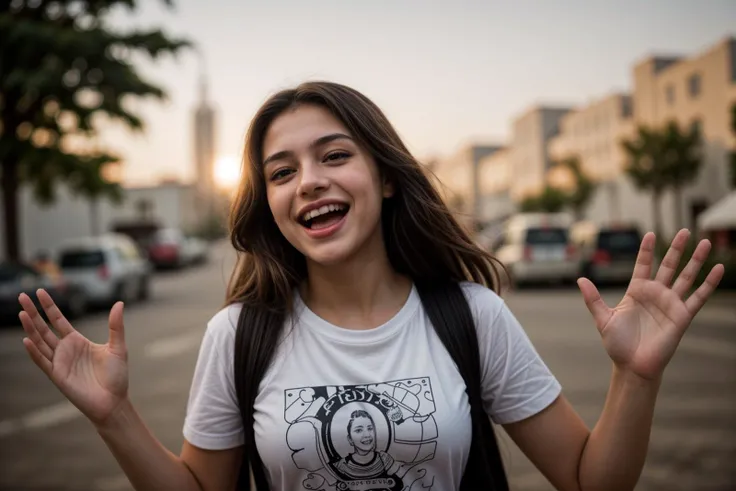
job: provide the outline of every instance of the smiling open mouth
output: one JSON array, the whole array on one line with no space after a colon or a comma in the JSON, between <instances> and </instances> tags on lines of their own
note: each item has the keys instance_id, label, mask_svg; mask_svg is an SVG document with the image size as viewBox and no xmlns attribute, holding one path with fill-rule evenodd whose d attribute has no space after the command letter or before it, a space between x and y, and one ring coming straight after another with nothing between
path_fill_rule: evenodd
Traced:
<instances>
[{"instance_id":1,"label":"smiling open mouth","mask_svg":"<svg viewBox=\"0 0 736 491\"><path fill-rule=\"evenodd\" d=\"M312 230L318 230L327 228L339 222L346 214L349 210L349 206L342 204L332 204L323 206L318 209L312 210L304 214L299 221L303 226Z\"/></svg>"}]
</instances>

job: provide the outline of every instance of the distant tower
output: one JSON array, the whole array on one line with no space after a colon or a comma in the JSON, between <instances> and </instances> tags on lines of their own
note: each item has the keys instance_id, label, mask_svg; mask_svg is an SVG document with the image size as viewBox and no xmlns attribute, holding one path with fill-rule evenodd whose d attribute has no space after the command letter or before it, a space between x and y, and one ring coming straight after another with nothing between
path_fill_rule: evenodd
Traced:
<instances>
[{"instance_id":1,"label":"distant tower","mask_svg":"<svg viewBox=\"0 0 736 491\"><path fill-rule=\"evenodd\" d=\"M198 208L202 214L212 214L213 210L216 191L214 181L215 139L215 112L208 99L208 91L203 62L199 85L199 100L194 115L194 155L196 175L195 180L195 187L197 192Z\"/></svg>"}]
</instances>

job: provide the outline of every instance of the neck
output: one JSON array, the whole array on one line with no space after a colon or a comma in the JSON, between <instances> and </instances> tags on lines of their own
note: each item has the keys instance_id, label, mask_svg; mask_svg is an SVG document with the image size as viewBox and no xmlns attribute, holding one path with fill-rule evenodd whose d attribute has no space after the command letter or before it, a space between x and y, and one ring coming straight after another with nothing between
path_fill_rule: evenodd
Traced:
<instances>
[{"instance_id":1,"label":"neck","mask_svg":"<svg viewBox=\"0 0 736 491\"><path fill-rule=\"evenodd\" d=\"M308 278L302 289L302 295L306 303L316 314L337 325L354 329L368 329L382 324L391 318L403 305L411 289L411 280L397 273L391 266L382 239L378 233L378 243L340 264L324 265L308 263Z\"/></svg>"}]
</instances>

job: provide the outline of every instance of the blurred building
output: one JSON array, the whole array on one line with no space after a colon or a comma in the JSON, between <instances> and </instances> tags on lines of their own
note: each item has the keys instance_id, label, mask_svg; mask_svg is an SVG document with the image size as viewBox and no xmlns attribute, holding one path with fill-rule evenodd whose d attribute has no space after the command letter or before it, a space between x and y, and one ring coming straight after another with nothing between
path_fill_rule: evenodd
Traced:
<instances>
[{"instance_id":1,"label":"blurred building","mask_svg":"<svg viewBox=\"0 0 736 491\"><path fill-rule=\"evenodd\" d=\"M510 148L511 170L510 195L514 201L519 202L527 197L541 192L547 182L547 175L553 163L548 152L548 140L558 135L560 119L572 109L565 107L534 106L516 118L512 124L512 132Z\"/></svg>"},{"instance_id":2,"label":"blurred building","mask_svg":"<svg viewBox=\"0 0 736 491\"><path fill-rule=\"evenodd\" d=\"M703 52L691 57L650 57L639 62L633 67L634 88L633 93L635 121L637 125L660 127L673 120L684 128L695 126L700 130L704 144L702 169L695 183L683 190L683 215L686 221L685 226L694 227L697 215L709 206L728 194L730 181L728 167L729 155L736 147L736 138L731 129L731 108L736 102L736 37L727 37ZM676 213L666 213L665 226L671 234L677 225L674 221ZM663 210L671 210L675 206L671 196L667 195L663 203Z\"/></svg>"},{"instance_id":3,"label":"blurred building","mask_svg":"<svg viewBox=\"0 0 736 491\"><path fill-rule=\"evenodd\" d=\"M470 144L460 147L451 157L438 159L431 163L431 169L441 183L440 189L446 202L460 216L466 217L467 225L474 226L482 205L481 197L481 188L479 176L479 166L482 159L500 150L502 146L491 144Z\"/></svg>"},{"instance_id":4,"label":"blurred building","mask_svg":"<svg viewBox=\"0 0 736 491\"><path fill-rule=\"evenodd\" d=\"M622 216L619 181L626 163L626 154L620 143L624 138L628 138L634 133L633 104L631 94L615 93L569 112L560 119L558 135L549 141L548 152L551 159L557 163L572 158L578 159L584 172L597 184L597 193L590 206L596 210L590 214L598 216L603 220L612 221L621 220ZM556 183L564 188L567 183Z\"/></svg>"},{"instance_id":5,"label":"blurred building","mask_svg":"<svg viewBox=\"0 0 736 491\"><path fill-rule=\"evenodd\" d=\"M216 145L215 111L208 98L208 89L205 77L201 74L199 90L199 100L194 112L193 127L193 139L194 145L193 152L195 168L195 183L197 207L202 215L202 221L216 213L216 206L217 192L214 179L214 172Z\"/></svg>"},{"instance_id":6,"label":"blurred building","mask_svg":"<svg viewBox=\"0 0 736 491\"><path fill-rule=\"evenodd\" d=\"M478 221L483 224L489 224L503 219L513 213L516 207L511 195L511 179L512 165L510 148L505 147L481 159L479 163L478 179L480 192L479 197Z\"/></svg>"},{"instance_id":7,"label":"blurred building","mask_svg":"<svg viewBox=\"0 0 736 491\"><path fill-rule=\"evenodd\" d=\"M152 186L124 188L123 200L119 205L106 200L99 200L95 206L96 212L93 212L91 203L86 199L72 192L64 185L57 186L57 197L54 203L47 206L38 203L29 187L22 188L19 194L19 233L21 258L29 259L42 250L54 253L63 242L68 239L95 235L95 231L106 233L112 231L116 224L131 223L156 223L163 227L176 228L186 232L193 232L197 226L198 215L194 197L195 191L193 186L173 182ZM0 259L4 258L4 248L0 248Z\"/></svg>"}]
</instances>

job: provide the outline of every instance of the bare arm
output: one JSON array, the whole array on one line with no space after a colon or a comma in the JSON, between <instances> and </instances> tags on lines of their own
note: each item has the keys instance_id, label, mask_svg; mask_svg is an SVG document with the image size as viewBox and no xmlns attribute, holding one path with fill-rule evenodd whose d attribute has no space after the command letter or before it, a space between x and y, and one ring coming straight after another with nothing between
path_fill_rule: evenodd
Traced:
<instances>
[{"instance_id":1,"label":"bare arm","mask_svg":"<svg viewBox=\"0 0 736 491\"><path fill-rule=\"evenodd\" d=\"M152 434L130 402L126 400L104 426L98 426L97 430L116 459L136 491L171 489L183 491L209 491L234 490L240 466L240 448L218 451L201 450L185 441L181 456L177 456L164 447Z\"/></svg>"},{"instance_id":2,"label":"bare arm","mask_svg":"<svg viewBox=\"0 0 736 491\"><path fill-rule=\"evenodd\" d=\"M595 427L590 431L563 395L542 412L525 420L504 426L506 431L524 453L559 491L618 491L633 490L640 476L646 456L658 384L653 385L614 369L610 387L604 408Z\"/></svg>"},{"instance_id":3,"label":"bare arm","mask_svg":"<svg viewBox=\"0 0 736 491\"><path fill-rule=\"evenodd\" d=\"M592 314L614 368L604 409L594 429L589 433L578 416L562 397L546 410L524 421L508 426L507 431L522 449L559 490L578 491L633 490L640 476L647 453L655 403L664 370L689 325L718 285L724 273L723 265L714 266L698 289L690 293L694 281L708 256L711 244L706 240L700 241L687 264L675 280L675 274L689 236L689 231L681 230L674 239L655 277L651 279L655 237L650 232L643 238L633 275L623 299L614 309L608 307L590 280L580 279L579 284L586 305Z\"/></svg>"}]
</instances>

